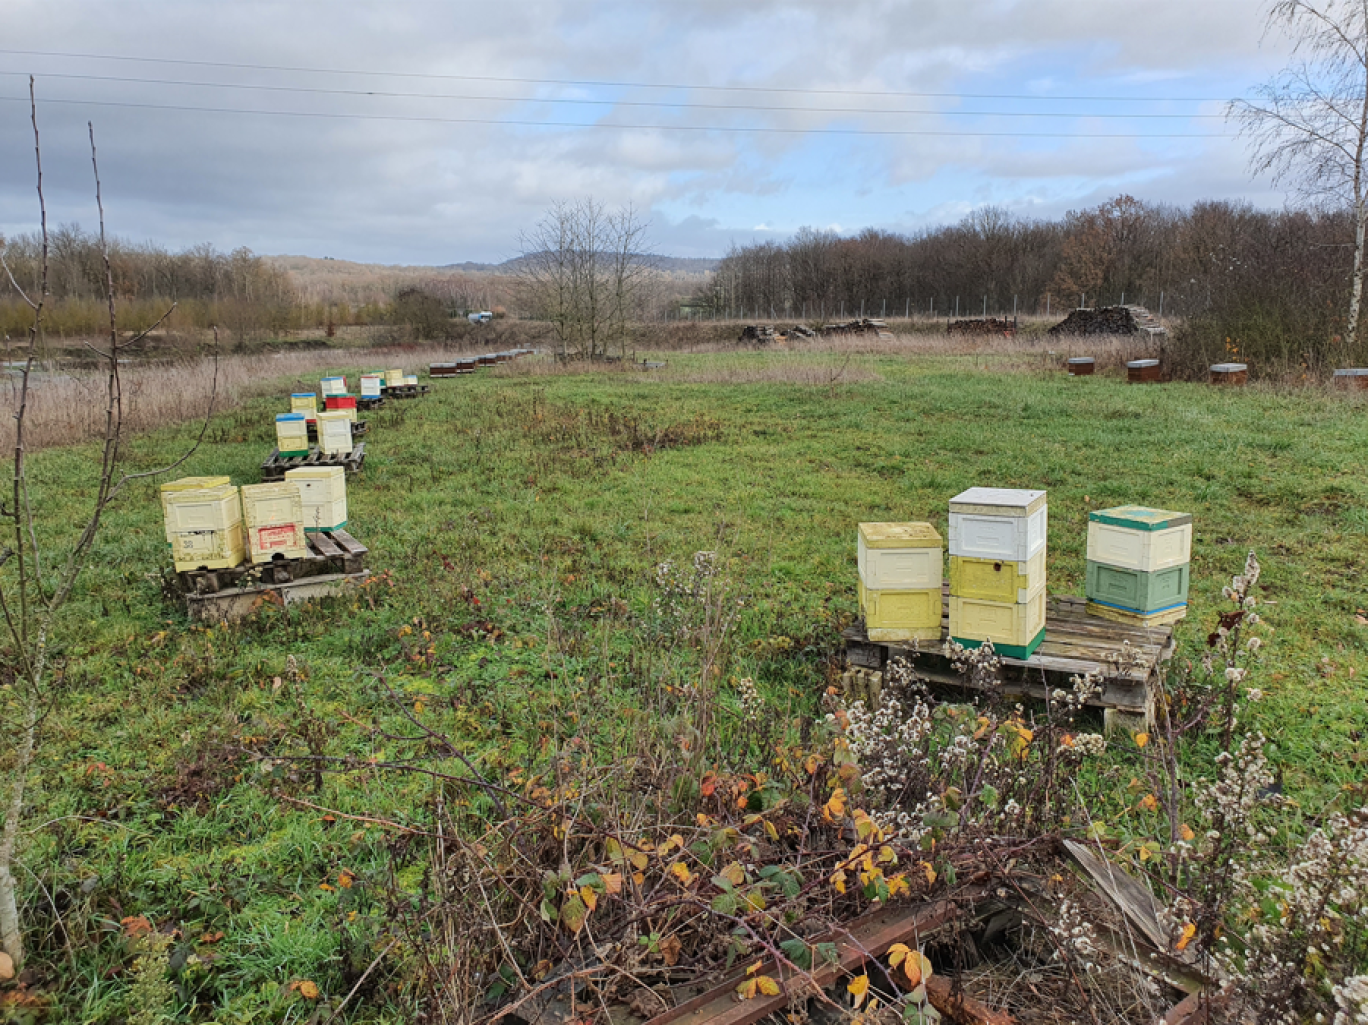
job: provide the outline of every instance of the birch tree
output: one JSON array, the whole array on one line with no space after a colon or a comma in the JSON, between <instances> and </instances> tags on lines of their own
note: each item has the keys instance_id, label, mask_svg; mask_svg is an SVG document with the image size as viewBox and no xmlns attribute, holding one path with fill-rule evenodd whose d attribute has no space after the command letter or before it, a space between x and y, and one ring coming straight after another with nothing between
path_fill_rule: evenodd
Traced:
<instances>
[{"instance_id":1,"label":"birch tree","mask_svg":"<svg viewBox=\"0 0 1368 1025\"><path fill-rule=\"evenodd\" d=\"M1368 144L1368 0L1275 0L1268 12L1269 31L1284 30L1294 41L1294 62L1255 91L1254 99L1233 101L1228 110L1253 148L1251 167L1306 201L1334 208L1351 207L1354 227L1352 271L1343 341L1348 353L1356 350L1362 302L1366 237L1368 233L1368 182L1364 181L1365 149Z\"/></svg>"}]
</instances>

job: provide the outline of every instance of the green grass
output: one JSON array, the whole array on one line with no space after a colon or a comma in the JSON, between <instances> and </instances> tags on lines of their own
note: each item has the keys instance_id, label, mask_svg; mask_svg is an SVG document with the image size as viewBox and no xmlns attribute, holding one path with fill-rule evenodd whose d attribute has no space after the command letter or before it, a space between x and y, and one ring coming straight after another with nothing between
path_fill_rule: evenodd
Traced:
<instances>
[{"instance_id":1,"label":"green grass","mask_svg":"<svg viewBox=\"0 0 1368 1025\"><path fill-rule=\"evenodd\" d=\"M717 548L746 603L727 673L752 675L784 715L813 716L842 623L855 615L854 529L858 520L929 520L944 532L948 498L975 484L1050 490L1050 591L1082 591L1087 510L1134 502L1193 512L1192 618L1180 625L1177 664L1198 659L1223 587L1253 549L1264 564L1263 615L1274 630L1253 683L1269 694L1253 713L1274 740L1288 795L1313 812L1362 779L1368 628L1358 620L1368 548L1368 406L1354 398L1311 391L1226 390L1194 385L1131 387L1111 379L998 373L958 358L855 357L849 365L872 378L834 387L782 383L688 384L671 379L682 371L843 363L833 356L673 355L665 373L462 378L433 382L433 395L372 413L365 470L349 484L351 531L371 547L370 567L383 577L360 596L263 614L235 629L193 627L160 591L166 556L155 481L134 483L109 516L57 644L65 669L56 711L45 724L22 881L35 932L35 966L54 1021L116 1021L128 1012L130 954L119 920L135 915L181 931L180 1014L217 1022L304 1020L312 1010L282 983L309 978L336 1002L373 956L367 944L387 917L379 895L390 864L418 874L422 859L390 858L392 837L373 823L336 820L273 795L275 790L353 815L423 823L432 786L411 776L330 777L319 795L286 764L262 766L244 751L305 750L304 733L323 723L328 754L391 758L415 747L366 735L359 722L411 733L388 695L392 686L491 776L538 765L575 737L604 762L635 752L658 707L656 681L688 673L687 656L651 642L654 565ZM272 446L272 415L284 402L258 401L215 419L208 442L176 475L224 473L249 484ZM57 553L82 517L91 449L42 452L31 463L46 544ZM127 469L148 470L171 457L194 431L186 426L134 440ZM402 1021L401 980L391 979L349 1008L350 1021ZM297 688L284 679L288 655L304 668ZM351 890L335 886L343 868L359 879ZM55 902L71 947L53 927Z\"/></svg>"}]
</instances>

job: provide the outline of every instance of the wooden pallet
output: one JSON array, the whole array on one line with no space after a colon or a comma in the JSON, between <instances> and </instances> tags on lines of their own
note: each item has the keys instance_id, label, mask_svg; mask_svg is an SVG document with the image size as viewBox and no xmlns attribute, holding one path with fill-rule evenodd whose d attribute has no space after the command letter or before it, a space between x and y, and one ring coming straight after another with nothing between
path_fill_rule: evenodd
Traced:
<instances>
[{"instance_id":1,"label":"wooden pallet","mask_svg":"<svg viewBox=\"0 0 1368 1025\"><path fill-rule=\"evenodd\" d=\"M230 569L180 571L175 574L174 585L182 595L201 595L217 593L226 589L284 584L323 575L353 575L361 573L368 549L344 529L306 533L308 554L302 558L284 559L258 564L247 562Z\"/></svg>"},{"instance_id":2,"label":"wooden pallet","mask_svg":"<svg viewBox=\"0 0 1368 1025\"><path fill-rule=\"evenodd\" d=\"M358 410L369 410L378 408L384 404L384 395L377 397L359 397L357 403Z\"/></svg>"},{"instance_id":3,"label":"wooden pallet","mask_svg":"<svg viewBox=\"0 0 1368 1025\"><path fill-rule=\"evenodd\" d=\"M316 446L311 446L308 455L282 457L277 448L261 466L263 481L271 482L284 480L286 471L294 469L341 466L349 473L355 473L361 469L365 456L365 442L357 444L350 453L325 454Z\"/></svg>"},{"instance_id":4,"label":"wooden pallet","mask_svg":"<svg viewBox=\"0 0 1368 1025\"><path fill-rule=\"evenodd\" d=\"M399 386L385 387L385 398L402 399L416 398L429 392L430 385L403 385Z\"/></svg>"},{"instance_id":5,"label":"wooden pallet","mask_svg":"<svg viewBox=\"0 0 1368 1025\"><path fill-rule=\"evenodd\" d=\"M1001 656L1004 694L1044 699L1048 690L1069 689L1072 676L1094 673L1101 679L1101 689L1087 704L1130 715L1151 717L1159 691L1161 666L1173 655L1175 645L1172 626L1141 628L1088 615L1084 598L1061 596L1048 600L1045 640L1033 655L1025 660ZM889 659L899 655L909 658L918 672L934 683L962 687L966 685L942 651L942 643L949 638L948 585L943 592L942 642L925 642L919 649L910 642L870 642L861 623L843 631L848 665L882 673ZM1136 664L1119 670L1111 657L1122 649L1128 641Z\"/></svg>"},{"instance_id":6,"label":"wooden pallet","mask_svg":"<svg viewBox=\"0 0 1368 1025\"><path fill-rule=\"evenodd\" d=\"M364 583L369 576L369 571L363 570L353 574L326 574L278 584L262 584L232 588L213 593L184 595L187 612L193 619L211 623L234 622L246 617L266 603L288 605L307 600L341 595L349 588Z\"/></svg>"}]
</instances>

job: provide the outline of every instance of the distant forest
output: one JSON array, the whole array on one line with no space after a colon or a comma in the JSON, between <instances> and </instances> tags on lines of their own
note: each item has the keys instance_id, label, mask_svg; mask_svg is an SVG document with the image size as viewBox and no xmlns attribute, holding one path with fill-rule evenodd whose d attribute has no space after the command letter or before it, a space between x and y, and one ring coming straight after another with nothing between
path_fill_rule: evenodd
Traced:
<instances>
[{"instance_id":1,"label":"distant forest","mask_svg":"<svg viewBox=\"0 0 1368 1025\"><path fill-rule=\"evenodd\" d=\"M903 235L871 228L850 236L804 228L787 241L735 246L707 273L708 261L661 259L650 295L653 315L817 321L866 316L963 316L1047 313L1062 318L1073 306L1137 303L1164 314L1176 353L1195 360L1244 356L1312 370L1368 363L1368 353L1343 351L1342 336L1352 260L1352 219L1347 211L1261 210L1237 202L1202 202L1185 209L1121 197L1052 221L1018 218L995 206L979 209L956 224ZM224 253L205 243L176 253L151 243L111 242L109 258L123 329L146 328L176 302L169 331L222 327L234 346L292 331L328 331L345 326L403 324L413 308L425 309L425 331L465 311L495 308L514 317L521 313L516 260L498 266L390 267L302 257L261 257L244 248ZM51 232L47 328L57 338L99 334L106 326L103 295L104 267L94 233L64 225ZM16 280L32 294L38 289L40 245L34 234L0 239L0 251ZM0 332L21 336L30 321L28 310L13 292L0 292Z\"/></svg>"}]
</instances>

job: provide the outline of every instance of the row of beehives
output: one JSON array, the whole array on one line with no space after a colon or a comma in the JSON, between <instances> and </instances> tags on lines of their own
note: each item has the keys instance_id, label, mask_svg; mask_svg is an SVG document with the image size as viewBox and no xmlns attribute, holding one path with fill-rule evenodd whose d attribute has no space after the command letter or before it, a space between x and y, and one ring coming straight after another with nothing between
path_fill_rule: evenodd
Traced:
<instances>
[{"instance_id":1,"label":"row of beehives","mask_svg":"<svg viewBox=\"0 0 1368 1025\"><path fill-rule=\"evenodd\" d=\"M332 376L320 380L324 409L319 411L317 393L291 393L291 412L276 416L277 449L281 457L305 456L310 452L310 428L316 431L320 450L327 455L339 455L351 452L353 448L353 425L357 420L358 397L348 393L345 376ZM406 374L401 368L361 375L360 381L360 401L369 402L382 398L385 390L417 386L417 376Z\"/></svg>"},{"instance_id":2,"label":"row of beehives","mask_svg":"<svg viewBox=\"0 0 1368 1025\"><path fill-rule=\"evenodd\" d=\"M527 348L519 348L500 352L468 357L446 362L429 364L429 375L433 378L472 374L482 367L490 367L524 357L532 354L534 350Z\"/></svg>"},{"instance_id":3,"label":"row of beehives","mask_svg":"<svg viewBox=\"0 0 1368 1025\"><path fill-rule=\"evenodd\" d=\"M1152 358L1128 361L1126 365L1128 383L1155 383L1167 380L1160 361ZM1248 364L1240 362L1228 362L1211 365L1209 369L1209 383L1221 385L1245 385L1248 380ZM1335 369L1332 380L1333 384L1360 389L1368 389L1368 369L1362 368ZM1096 363L1094 357L1072 357L1067 359L1066 365L1069 376L1090 376L1094 374Z\"/></svg>"},{"instance_id":4,"label":"row of beehives","mask_svg":"<svg viewBox=\"0 0 1368 1025\"><path fill-rule=\"evenodd\" d=\"M345 472L342 466L320 466L288 470L282 482L234 486L227 476L183 478L160 486L167 540L177 572L236 568L244 562L265 563L281 559L306 558L308 533L346 529L348 519Z\"/></svg>"},{"instance_id":5,"label":"row of beehives","mask_svg":"<svg viewBox=\"0 0 1368 1025\"><path fill-rule=\"evenodd\" d=\"M973 488L951 499L949 513L949 636L972 649L991 639L997 652L1017 658L1028 658L1044 640L1046 629L1047 502L1044 490ZM1087 592L1089 612L1106 618L1147 626L1174 622L1186 613L1191 535L1191 515L1132 506L1089 513ZM943 615L944 539L929 522L859 524L857 550L860 607L870 641L940 641Z\"/></svg>"}]
</instances>

